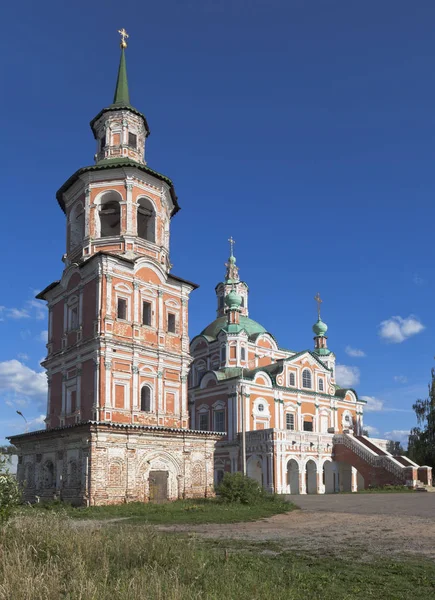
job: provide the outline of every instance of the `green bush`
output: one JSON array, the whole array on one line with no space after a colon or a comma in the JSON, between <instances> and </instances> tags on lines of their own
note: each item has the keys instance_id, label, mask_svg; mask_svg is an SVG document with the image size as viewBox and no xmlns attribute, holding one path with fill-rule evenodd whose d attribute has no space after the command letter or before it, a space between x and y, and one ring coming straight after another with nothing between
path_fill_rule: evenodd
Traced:
<instances>
[{"instance_id":1,"label":"green bush","mask_svg":"<svg viewBox=\"0 0 435 600\"><path fill-rule=\"evenodd\" d=\"M217 488L217 492L221 500L228 502L238 502L244 504L254 504L264 499L266 495L264 490L257 481L246 476L241 473L225 473L225 474L221 483Z\"/></svg>"},{"instance_id":2,"label":"green bush","mask_svg":"<svg viewBox=\"0 0 435 600\"><path fill-rule=\"evenodd\" d=\"M21 502L21 492L16 478L8 472L7 465L7 459L0 455L0 523L5 522L10 516L13 510Z\"/></svg>"}]
</instances>

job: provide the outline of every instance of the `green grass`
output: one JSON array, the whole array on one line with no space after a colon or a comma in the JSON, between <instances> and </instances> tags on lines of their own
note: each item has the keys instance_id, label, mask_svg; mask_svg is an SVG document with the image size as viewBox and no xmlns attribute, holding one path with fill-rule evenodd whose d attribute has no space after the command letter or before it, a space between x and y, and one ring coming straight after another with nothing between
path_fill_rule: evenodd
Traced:
<instances>
[{"instance_id":1,"label":"green grass","mask_svg":"<svg viewBox=\"0 0 435 600\"><path fill-rule=\"evenodd\" d=\"M222 542L204 544L198 541L159 533L150 526L137 524L120 524L109 527L95 528L81 524L51 512L35 511L25 516L19 516L0 531L0 600L257 600L403 600L413 598L427 600L435 598L435 564L422 560L394 560L380 559L369 562L353 559L298 555L293 551L276 549L272 555L269 545Z\"/></svg>"},{"instance_id":2,"label":"green grass","mask_svg":"<svg viewBox=\"0 0 435 600\"><path fill-rule=\"evenodd\" d=\"M252 505L221 502L217 499L176 501L162 504L144 503L139 502L116 505L76 508L61 503L49 504L41 504L24 508L24 513L45 511L58 512L74 519L126 519L153 524L193 524L216 523L231 523L256 520L287 512L296 508L293 504L279 498L272 496Z\"/></svg>"}]
</instances>

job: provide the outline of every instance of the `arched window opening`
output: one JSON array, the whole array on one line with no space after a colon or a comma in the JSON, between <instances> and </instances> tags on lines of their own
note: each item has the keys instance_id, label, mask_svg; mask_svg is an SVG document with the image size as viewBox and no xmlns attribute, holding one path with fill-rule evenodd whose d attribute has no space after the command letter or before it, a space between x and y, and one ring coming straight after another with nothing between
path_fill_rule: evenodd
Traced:
<instances>
[{"instance_id":1,"label":"arched window opening","mask_svg":"<svg viewBox=\"0 0 435 600\"><path fill-rule=\"evenodd\" d=\"M138 200L137 217L137 236L143 239L155 243L155 212L152 203L146 197Z\"/></svg>"},{"instance_id":2,"label":"arched window opening","mask_svg":"<svg viewBox=\"0 0 435 600\"><path fill-rule=\"evenodd\" d=\"M319 391L324 391L324 384L323 379L319 379Z\"/></svg>"},{"instance_id":3,"label":"arched window opening","mask_svg":"<svg viewBox=\"0 0 435 600\"><path fill-rule=\"evenodd\" d=\"M293 372L292 371L289 375L289 383L290 387L295 387L296 383L295 373Z\"/></svg>"},{"instance_id":4,"label":"arched window opening","mask_svg":"<svg viewBox=\"0 0 435 600\"><path fill-rule=\"evenodd\" d=\"M117 193L110 192L104 196L99 207L100 229L100 237L108 237L120 235L121 223L120 206Z\"/></svg>"},{"instance_id":5,"label":"arched window opening","mask_svg":"<svg viewBox=\"0 0 435 600\"><path fill-rule=\"evenodd\" d=\"M82 241L84 236L85 230L85 216L83 207L80 203L71 211L70 216L69 222L70 232L70 249L72 249L79 245Z\"/></svg>"},{"instance_id":6,"label":"arched window opening","mask_svg":"<svg viewBox=\"0 0 435 600\"><path fill-rule=\"evenodd\" d=\"M150 412L151 410L151 389L147 386L146 385L142 387L141 392L141 411L146 412Z\"/></svg>"},{"instance_id":7,"label":"arched window opening","mask_svg":"<svg viewBox=\"0 0 435 600\"><path fill-rule=\"evenodd\" d=\"M312 382L311 371L307 369L305 369L302 374L302 387L305 388L311 388L312 386Z\"/></svg>"},{"instance_id":8,"label":"arched window opening","mask_svg":"<svg viewBox=\"0 0 435 600\"><path fill-rule=\"evenodd\" d=\"M226 346L222 346L221 349L221 363L225 363L226 361Z\"/></svg>"}]
</instances>

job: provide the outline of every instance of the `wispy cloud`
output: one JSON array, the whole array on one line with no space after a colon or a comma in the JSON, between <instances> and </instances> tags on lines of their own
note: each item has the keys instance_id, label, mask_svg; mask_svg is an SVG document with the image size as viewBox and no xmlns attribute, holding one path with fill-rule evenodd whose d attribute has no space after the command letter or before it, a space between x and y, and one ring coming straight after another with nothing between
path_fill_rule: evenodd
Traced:
<instances>
[{"instance_id":1,"label":"wispy cloud","mask_svg":"<svg viewBox=\"0 0 435 600\"><path fill-rule=\"evenodd\" d=\"M379 399L372 396L360 396L361 400L363 400L367 402L367 403L364 410L368 412L380 412L384 410L384 405L383 401Z\"/></svg>"},{"instance_id":2,"label":"wispy cloud","mask_svg":"<svg viewBox=\"0 0 435 600\"><path fill-rule=\"evenodd\" d=\"M30 314L29 313L26 309L10 308L5 308L4 313L7 318L19 320L17 319L25 319L30 318Z\"/></svg>"},{"instance_id":3,"label":"wispy cloud","mask_svg":"<svg viewBox=\"0 0 435 600\"><path fill-rule=\"evenodd\" d=\"M25 319L30 319L43 320L47 318L47 309L43 302L35 299L31 299L25 302L23 308L15 307L0 306L0 320L4 321L8 319L16 320Z\"/></svg>"},{"instance_id":4,"label":"wispy cloud","mask_svg":"<svg viewBox=\"0 0 435 600\"><path fill-rule=\"evenodd\" d=\"M368 434L372 436L375 435L379 434L379 431L376 427L368 425L364 425L363 429L368 432Z\"/></svg>"},{"instance_id":5,"label":"wispy cloud","mask_svg":"<svg viewBox=\"0 0 435 600\"><path fill-rule=\"evenodd\" d=\"M347 354L352 357L364 357L367 355L366 354L363 350L355 348L352 348L352 347L348 345L345 349L346 354Z\"/></svg>"},{"instance_id":6,"label":"wispy cloud","mask_svg":"<svg viewBox=\"0 0 435 600\"><path fill-rule=\"evenodd\" d=\"M46 343L48 342L48 330L44 330L40 332L36 339L39 341L43 341L41 342Z\"/></svg>"},{"instance_id":7,"label":"wispy cloud","mask_svg":"<svg viewBox=\"0 0 435 600\"><path fill-rule=\"evenodd\" d=\"M29 356L25 353L19 353L18 352L17 357L20 361L25 362L29 360Z\"/></svg>"},{"instance_id":8,"label":"wispy cloud","mask_svg":"<svg viewBox=\"0 0 435 600\"><path fill-rule=\"evenodd\" d=\"M411 315L406 318L402 318L401 316L394 316L387 320L381 322L379 329L379 334L381 338L390 343L401 343L410 337L419 333L425 329L425 327L416 316Z\"/></svg>"},{"instance_id":9,"label":"wispy cloud","mask_svg":"<svg viewBox=\"0 0 435 600\"><path fill-rule=\"evenodd\" d=\"M12 392L21 397L42 397L46 395L47 391L47 380L44 372L37 372L28 367L16 359L13 359L8 361L0 362L0 390L4 393L10 393Z\"/></svg>"},{"instance_id":10,"label":"wispy cloud","mask_svg":"<svg viewBox=\"0 0 435 600\"><path fill-rule=\"evenodd\" d=\"M364 410L367 412L412 412L412 410L385 406L384 401L380 399L373 396L360 396L361 400L363 400L367 402Z\"/></svg>"},{"instance_id":11,"label":"wispy cloud","mask_svg":"<svg viewBox=\"0 0 435 600\"><path fill-rule=\"evenodd\" d=\"M353 387L359 383L360 377L360 371L358 367L336 364L336 379L339 386L346 387Z\"/></svg>"},{"instance_id":12,"label":"wispy cloud","mask_svg":"<svg viewBox=\"0 0 435 600\"><path fill-rule=\"evenodd\" d=\"M397 375L393 378L395 382L403 384L406 384L408 381L407 377L403 375Z\"/></svg>"},{"instance_id":13,"label":"wispy cloud","mask_svg":"<svg viewBox=\"0 0 435 600\"><path fill-rule=\"evenodd\" d=\"M400 442L405 445L409 444L408 443L409 436L410 432L409 430L392 430L392 431L384 433L384 438L390 440Z\"/></svg>"},{"instance_id":14,"label":"wispy cloud","mask_svg":"<svg viewBox=\"0 0 435 600\"><path fill-rule=\"evenodd\" d=\"M418 286L425 284L425 280L417 273L415 273L413 277L413 283Z\"/></svg>"}]
</instances>

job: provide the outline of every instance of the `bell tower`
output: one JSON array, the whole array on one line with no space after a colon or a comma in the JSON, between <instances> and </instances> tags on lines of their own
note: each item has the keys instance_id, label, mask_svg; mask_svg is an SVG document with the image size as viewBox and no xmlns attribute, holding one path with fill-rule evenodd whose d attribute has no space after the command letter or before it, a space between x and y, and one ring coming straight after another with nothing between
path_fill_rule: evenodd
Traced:
<instances>
[{"instance_id":1,"label":"bell tower","mask_svg":"<svg viewBox=\"0 0 435 600\"><path fill-rule=\"evenodd\" d=\"M246 283L240 280L239 273L239 269L236 263L236 258L234 255L234 247L235 241L231 236L228 241L230 245L230 255L226 264L226 272L224 281L218 284L215 289L217 300L217 318L224 316L228 312L228 307L225 299L231 292L235 292L240 296L241 302L239 309L238 309L241 315L248 317L248 291L249 289Z\"/></svg>"},{"instance_id":2,"label":"bell tower","mask_svg":"<svg viewBox=\"0 0 435 600\"><path fill-rule=\"evenodd\" d=\"M171 179L148 167L145 158L145 142L150 132L145 116L131 105L126 66L127 33L121 29L121 54L113 102L101 110L90 123L97 145L94 165L80 168L57 191L57 200L66 217L66 252L63 258L65 266L61 279L49 285L38 297L47 301L49 310L49 327L48 354L44 363L49 381L49 391L46 422L48 428L69 425L88 420L121 424L153 425L186 428L188 424L187 395L187 378L190 362L188 330L188 298L196 285L172 274L170 259L170 221L180 208Z\"/></svg>"}]
</instances>

